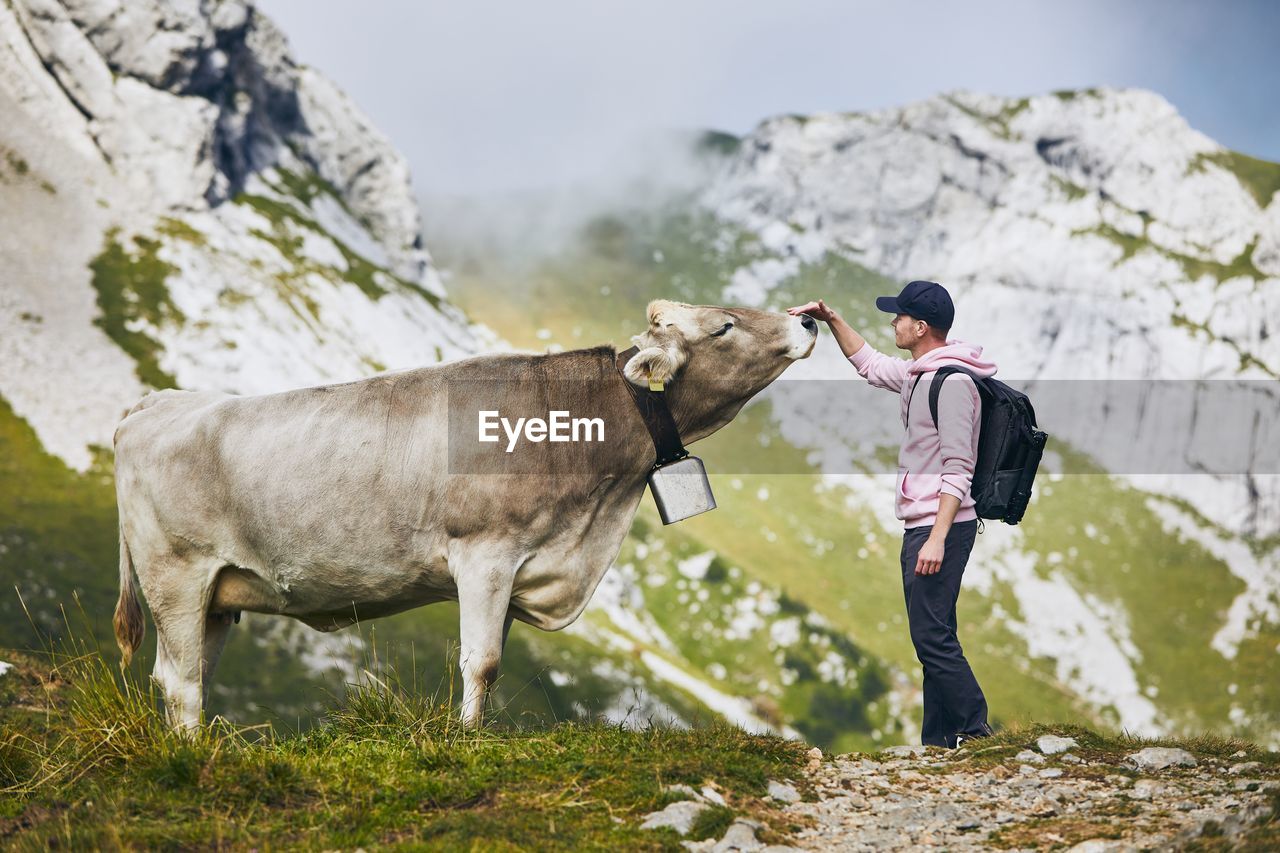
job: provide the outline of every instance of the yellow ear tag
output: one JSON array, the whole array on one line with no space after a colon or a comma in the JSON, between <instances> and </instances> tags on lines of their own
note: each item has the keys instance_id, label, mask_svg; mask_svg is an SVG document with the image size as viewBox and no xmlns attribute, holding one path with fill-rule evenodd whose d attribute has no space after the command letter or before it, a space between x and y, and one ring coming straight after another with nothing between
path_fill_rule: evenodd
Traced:
<instances>
[{"instance_id":1,"label":"yellow ear tag","mask_svg":"<svg viewBox=\"0 0 1280 853\"><path fill-rule=\"evenodd\" d=\"M661 392L664 391L664 381L650 378L649 383L649 390L657 392Z\"/></svg>"}]
</instances>

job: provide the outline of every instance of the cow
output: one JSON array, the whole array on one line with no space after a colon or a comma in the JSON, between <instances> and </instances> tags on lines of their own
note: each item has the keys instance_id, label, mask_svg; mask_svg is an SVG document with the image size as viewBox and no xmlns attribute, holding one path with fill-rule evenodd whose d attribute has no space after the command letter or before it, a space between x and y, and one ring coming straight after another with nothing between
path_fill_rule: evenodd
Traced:
<instances>
[{"instance_id":1,"label":"cow","mask_svg":"<svg viewBox=\"0 0 1280 853\"><path fill-rule=\"evenodd\" d=\"M575 621L621 549L654 464L654 443L625 383L665 382L667 402L685 444L696 442L729 423L745 403L813 349L818 334L814 319L750 308L697 305L657 298L647 305L648 329L630 340L637 350L619 372L612 344L555 353L501 352L375 375L361 380L251 396L209 391L162 390L150 393L128 411L113 435L120 539L120 594L113 625L126 665L140 644L145 630L134 576L151 609L158 636L153 678L160 687L170 725L184 731L200 726L210 678L240 611L289 616L323 632L442 600L459 602L462 718L467 727L479 725L513 619L553 632ZM503 443L479 445L474 424L449 424L456 412L488 405L501 386L500 406L601 412L607 426L602 442L567 445L524 442L519 451L555 470L505 474L468 469L468 462L504 453Z\"/></svg>"}]
</instances>

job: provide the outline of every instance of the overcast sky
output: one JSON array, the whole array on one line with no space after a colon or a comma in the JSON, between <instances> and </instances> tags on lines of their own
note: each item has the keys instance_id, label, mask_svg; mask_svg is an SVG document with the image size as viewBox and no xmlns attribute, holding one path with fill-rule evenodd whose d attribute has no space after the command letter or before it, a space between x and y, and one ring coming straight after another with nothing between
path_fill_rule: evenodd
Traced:
<instances>
[{"instance_id":1,"label":"overcast sky","mask_svg":"<svg viewBox=\"0 0 1280 853\"><path fill-rule=\"evenodd\" d=\"M1198 129L1233 149L1280 161L1280 2L1145 0L906 2L703 0L534 0L366 0L360 4L327 0L258 0L289 37L297 59L322 71L346 90L409 159L418 191L431 195L553 187L605 179L635 154L637 141L664 129L716 128L742 134L773 114L858 110L898 105L959 88L1017 96L1098 85L1147 87L1163 94Z\"/></svg>"}]
</instances>

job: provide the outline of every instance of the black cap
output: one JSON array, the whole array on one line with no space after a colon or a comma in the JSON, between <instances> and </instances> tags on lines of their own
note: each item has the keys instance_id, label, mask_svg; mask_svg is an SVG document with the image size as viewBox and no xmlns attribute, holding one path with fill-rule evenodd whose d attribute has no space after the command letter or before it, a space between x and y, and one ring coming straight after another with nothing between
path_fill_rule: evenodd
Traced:
<instances>
[{"instance_id":1,"label":"black cap","mask_svg":"<svg viewBox=\"0 0 1280 853\"><path fill-rule=\"evenodd\" d=\"M893 314L902 313L921 320L938 329L950 329L954 319L954 306L950 296L945 288L936 282L917 280L908 283L896 297L890 296L877 297L875 304L878 309Z\"/></svg>"}]
</instances>

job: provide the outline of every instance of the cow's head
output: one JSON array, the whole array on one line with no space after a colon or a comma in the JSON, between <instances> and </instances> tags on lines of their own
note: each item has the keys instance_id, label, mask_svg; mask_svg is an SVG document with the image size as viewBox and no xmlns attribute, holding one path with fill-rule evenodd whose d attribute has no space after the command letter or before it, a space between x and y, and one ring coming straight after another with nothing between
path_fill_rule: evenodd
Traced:
<instances>
[{"instance_id":1,"label":"cow's head","mask_svg":"<svg viewBox=\"0 0 1280 853\"><path fill-rule=\"evenodd\" d=\"M705 437L730 421L746 401L773 382L793 361L809 356L817 339L817 323L812 317L753 309L688 304L660 299L648 303L648 331L630 338L640 351L627 362L625 376L640 387L647 387L651 379L670 383L668 401L686 443Z\"/></svg>"}]
</instances>

